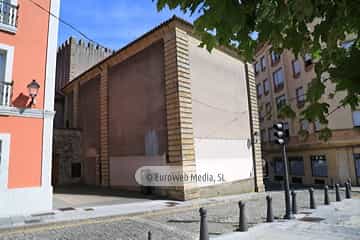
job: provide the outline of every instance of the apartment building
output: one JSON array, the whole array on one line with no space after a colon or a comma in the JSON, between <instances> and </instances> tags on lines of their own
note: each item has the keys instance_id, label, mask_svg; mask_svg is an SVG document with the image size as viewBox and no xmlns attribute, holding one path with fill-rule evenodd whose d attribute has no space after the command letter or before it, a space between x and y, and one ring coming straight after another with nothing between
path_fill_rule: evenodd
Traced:
<instances>
[{"instance_id":1,"label":"apartment building","mask_svg":"<svg viewBox=\"0 0 360 240\"><path fill-rule=\"evenodd\" d=\"M48 13L27 0L0 1L0 217L29 214L41 211L48 211L52 209L51 165L52 145L52 134L54 113L54 99L56 55L58 28L58 21L54 18L50 17ZM58 16L60 0L38 0L39 5Z\"/></svg>"},{"instance_id":2,"label":"apartment building","mask_svg":"<svg viewBox=\"0 0 360 240\"><path fill-rule=\"evenodd\" d=\"M353 184L359 184L360 176L360 111L353 111L349 108L341 108L337 109L344 94L339 94L333 98L327 97L335 88L327 82L326 93L322 100L330 104L330 111L337 110L328 116L329 126L333 134L332 138L326 142L319 140L319 131L322 127L319 122L310 122L301 118L301 113L306 106L306 91L311 80L315 77L314 64L309 56L296 58L292 52L286 50L280 55L272 51L271 46L265 45L258 49L254 65L256 80L263 155L265 164L264 168L271 181L281 181L283 177L283 171L284 167L279 147L273 143L274 137L272 128L274 123L280 120L284 122L290 134L290 140L288 146L288 155L290 177L291 183L314 184L327 184L342 183L351 178ZM289 104L296 113L296 117L292 119L279 119L278 111L285 104Z\"/></svg>"},{"instance_id":3,"label":"apartment building","mask_svg":"<svg viewBox=\"0 0 360 240\"><path fill-rule=\"evenodd\" d=\"M240 192L263 191L260 142L254 140L259 133L257 113L255 81L251 66L229 49L214 49L211 54L205 49L198 47L200 42L193 33L193 26L184 20L173 17L127 45L80 75L63 88L67 103L65 121L69 123L69 128L81 128L81 175L83 183L137 191L142 188L135 180L135 171L144 166L176 166L181 168L184 174L224 174L225 182L210 182L184 183L177 187L155 187L154 194L181 200Z\"/></svg>"}]
</instances>

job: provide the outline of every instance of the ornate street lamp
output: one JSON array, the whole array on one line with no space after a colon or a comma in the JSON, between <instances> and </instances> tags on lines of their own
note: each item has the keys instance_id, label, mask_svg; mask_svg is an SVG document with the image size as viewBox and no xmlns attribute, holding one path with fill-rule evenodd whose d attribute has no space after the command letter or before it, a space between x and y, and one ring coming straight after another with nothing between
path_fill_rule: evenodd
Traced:
<instances>
[{"instance_id":1,"label":"ornate street lamp","mask_svg":"<svg viewBox=\"0 0 360 240\"><path fill-rule=\"evenodd\" d=\"M35 100L36 97L40 88L39 82L38 84L36 80L31 80L33 81L29 84L27 86L29 93L30 98L31 96L31 101L29 105L31 107L36 103Z\"/></svg>"}]
</instances>

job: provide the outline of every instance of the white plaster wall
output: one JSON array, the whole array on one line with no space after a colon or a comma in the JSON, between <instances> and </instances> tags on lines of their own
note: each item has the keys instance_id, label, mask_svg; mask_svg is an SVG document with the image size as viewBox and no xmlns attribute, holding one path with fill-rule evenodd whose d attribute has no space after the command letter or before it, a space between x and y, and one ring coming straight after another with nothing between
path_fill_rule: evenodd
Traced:
<instances>
[{"instance_id":1,"label":"white plaster wall","mask_svg":"<svg viewBox=\"0 0 360 240\"><path fill-rule=\"evenodd\" d=\"M190 71L192 82L193 112L193 123L195 142L195 152L197 173L200 174L208 172L224 174L226 182L238 181L252 177L253 167L252 151L250 144L250 127L247 88L244 63L238 59L218 50L213 50L211 54L205 49L198 47L200 41L190 36L190 45L189 49L190 59ZM213 185L209 183L199 183L200 186Z\"/></svg>"},{"instance_id":2,"label":"white plaster wall","mask_svg":"<svg viewBox=\"0 0 360 240\"><path fill-rule=\"evenodd\" d=\"M206 173L210 174L217 178L219 173L224 175L225 182L231 182L249 178L249 177L253 176L253 168L251 148L247 148L248 144L246 140L236 140L214 139L201 139L197 138L195 141L196 172L200 176ZM198 186L206 186L213 185L213 183L207 182L199 182Z\"/></svg>"},{"instance_id":3,"label":"white plaster wall","mask_svg":"<svg viewBox=\"0 0 360 240\"><path fill-rule=\"evenodd\" d=\"M114 187L119 186L140 186L136 182L135 178L135 174L138 169L145 166L162 166L166 165L166 161L165 156L127 156L125 157L110 157L110 185Z\"/></svg>"}]
</instances>

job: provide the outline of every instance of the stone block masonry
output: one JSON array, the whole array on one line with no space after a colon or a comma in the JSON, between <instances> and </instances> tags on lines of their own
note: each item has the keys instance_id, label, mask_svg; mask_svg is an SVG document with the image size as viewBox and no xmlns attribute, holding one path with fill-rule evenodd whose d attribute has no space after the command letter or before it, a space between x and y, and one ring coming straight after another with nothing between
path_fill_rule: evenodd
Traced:
<instances>
[{"instance_id":1,"label":"stone block masonry","mask_svg":"<svg viewBox=\"0 0 360 240\"><path fill-rule=\"evenodd\" d=\"M71 81L76 77L112 54L114 53L111 49L105 48L91 43L87 43L83 40L77 41L74 37L70 37L68 40L59 47L57 55L56 82L56 91L61 90L67 83Z\"/></svg>"},{"instance_id":2,"label":"stone block masonry","mask_svg":"<svg viewBox=\"0 0 360 240\"><path fill-rule=\"evenodd\" d=\"M76 183L80 182L80 176L73 176L72 171L75 165L79 165L81 170L81 154L80 137L81 135L79 130L73 129L56 129L54 132L54 143L53 166L53 184L58 185L64 185L69 184Z\"/></svg>"}]
</instances>

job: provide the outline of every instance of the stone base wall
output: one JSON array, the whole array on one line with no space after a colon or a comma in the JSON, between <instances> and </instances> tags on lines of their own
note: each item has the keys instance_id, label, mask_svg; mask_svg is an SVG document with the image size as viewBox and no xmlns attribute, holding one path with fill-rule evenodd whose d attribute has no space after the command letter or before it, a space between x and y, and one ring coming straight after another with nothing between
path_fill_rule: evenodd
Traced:
<instances>
[{"instance_id":1,"label":"stone base wall","mask_svg":"<svg viewBox=\"0 0 360 240\"><path fill-rule=\"evenodd\" d=\"M200 190L200 197L203 198L222 196L227 195L231 195L245 193L254 192L254 187L255 189L254 182L255 184L254 178L248 178L250 179L246 179L238 181L232 182L216 185L205 187L201 187Z\"/></svg>"},{"instance_id":2,"label":"stone base wall","mask_svg":"<svg viewBox=\"0 0 360 240\"><path fill-rule=\"evenodd\" d=\"M64 185L74 183L78 183L81 181L81 177L76 177L72 176L74 164L80 165L80 170L82 173L81 154L81 146L80 142L81 134L79 130L71 129L54 129L54 139L53 158L52 163L53 169L52 173L53 185Z\"/></svg>"}]
</instances>

